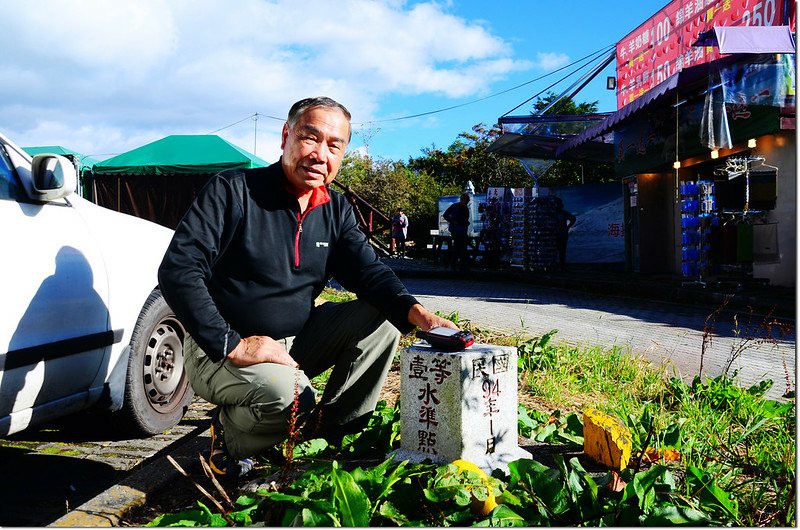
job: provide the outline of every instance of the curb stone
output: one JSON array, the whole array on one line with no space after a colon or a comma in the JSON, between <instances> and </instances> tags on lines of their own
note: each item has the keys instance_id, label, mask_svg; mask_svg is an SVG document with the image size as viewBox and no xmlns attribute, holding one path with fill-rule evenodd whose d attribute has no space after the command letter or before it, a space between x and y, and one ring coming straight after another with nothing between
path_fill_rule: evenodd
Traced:
<instances>
[{"instance_id":1,"label":"curb stone","mask_svg":"<svg viewBox=\"0 0 800 530\"><path fill-rule=\"evenodd\" d=\"M187 440L176 448L150 462L123 480L51 523L47 527L106 527L119 526L123 518L132 508L145 504L150 493L175 480L182 477L167 460L166 454L170 454L184 469L191 467L197 463L197 454L206 451L210 442L207 429L202 429L198 434L190 435Z\"/></svg>"}]
</instances>

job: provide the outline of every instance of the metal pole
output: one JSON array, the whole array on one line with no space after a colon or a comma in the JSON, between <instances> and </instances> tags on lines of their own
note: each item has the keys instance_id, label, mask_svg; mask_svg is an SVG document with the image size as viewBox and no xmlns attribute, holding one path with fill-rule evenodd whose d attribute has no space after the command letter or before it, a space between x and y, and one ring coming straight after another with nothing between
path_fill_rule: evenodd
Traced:
<instances>
[{"instance_id":1,"label":"metal pole","mask_svg":"<svg viewBox=\"0 0 800 530\"><path fill-rule=\"evenodd\" d=\"M255 113L254 118L254 145L253 154L256 155L257 153L256 144L257 146L257 131L258 113Z\"/></svg>"}]
</instances>

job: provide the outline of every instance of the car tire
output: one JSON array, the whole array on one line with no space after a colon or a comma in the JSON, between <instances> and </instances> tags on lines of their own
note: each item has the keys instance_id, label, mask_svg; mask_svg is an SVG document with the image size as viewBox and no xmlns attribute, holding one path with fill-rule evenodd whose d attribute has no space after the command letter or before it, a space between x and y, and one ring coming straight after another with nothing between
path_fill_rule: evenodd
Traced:
<instances>
[{"instance_id":1,"label":"car tire","mask_svg":"<svg viewBox=\"0 0 800 530\"><path fill-rule=\"evenodd\" d=\"M162 296L160 290L155 289L145 303L134 328L130 345L131 350L126 378L124 402L120 413L128 430L133 434L149 436L161 433L175 426L181 419L189 407L194 395L184 368L183 345L186 332Z\"/></svg>"}]
</instances>

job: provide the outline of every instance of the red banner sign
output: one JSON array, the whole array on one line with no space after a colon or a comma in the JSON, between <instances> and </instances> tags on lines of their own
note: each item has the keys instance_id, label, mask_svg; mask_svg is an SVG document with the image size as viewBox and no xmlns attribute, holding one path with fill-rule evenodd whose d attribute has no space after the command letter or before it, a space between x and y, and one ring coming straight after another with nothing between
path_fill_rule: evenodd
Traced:
<instances>
[{"instance_id":1,"label":"red banner sign","mask_svg":"<svg viewBox=\"0 0 800 530\"><path fill-rule=\"evenodd\" d=\"M683 68L708 62L721 57L716 47L692 47L700 33L708 30L715 26L764 25L779 25L783 23L784 0L673 0L617 44L617 77L618 81L617 106L622 108Z\"/></svg>"}]
</instances>

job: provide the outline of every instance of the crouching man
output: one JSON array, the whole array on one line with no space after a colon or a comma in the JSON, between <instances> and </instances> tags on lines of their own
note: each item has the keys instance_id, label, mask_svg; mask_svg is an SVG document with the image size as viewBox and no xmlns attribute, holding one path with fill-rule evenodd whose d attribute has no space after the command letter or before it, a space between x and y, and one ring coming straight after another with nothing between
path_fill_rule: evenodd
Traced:
<instances>
[{"instance_id":1,"label":"crouching man","mask_svg":"<svg viewBox=\"0 0 800 530\"><path fill-rule=\"evenodd\" d=\"M327 188L338 172L351 135L350 114L345 107L327 97L301 99L291 107L282 131L281 160L265 168L224 171L211 178L180 222L159 270L159 283L166 300L190 335L184 349L186 370L196 394L218 406L212 418L210 466L218 476L240 476L252 469L252 458L287 438L287 421L297 391L301 416L316 419L317 435L336 445L345 434L362 430L372 413L403 331L455 325L425 309L411 296L390 268L381 262L357 225L353 211L344 197ZM339 303L313 304L331 276L357 296L357 300ZM308 380L332 367L330 378L320 399Z\"/></svg>"}]
</instances>

